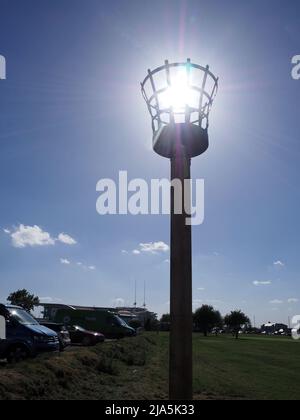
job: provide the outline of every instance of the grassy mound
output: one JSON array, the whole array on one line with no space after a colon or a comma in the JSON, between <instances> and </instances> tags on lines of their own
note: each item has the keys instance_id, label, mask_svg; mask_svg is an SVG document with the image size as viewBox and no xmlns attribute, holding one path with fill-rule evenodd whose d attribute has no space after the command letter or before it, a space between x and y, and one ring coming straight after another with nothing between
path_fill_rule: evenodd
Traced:
<instances>
[{"instance_id":1,"label":"grassy mound","mask_svg":"<svg viewBox=\"0 0 300 420\"><path fill-rule=\"evenodd\" d=\"M158 394L154 392L152 382L147 381L152 361L156 353L157 340L155 335L149 335L113 342L108 342L92 348L74 348L62 354L45 354L34 360L30 360L15 366L8 366L0 368L0 399L5 400L67 399L71 400L84 399L141 399L158 398ZM159 389L160 396L166 396L165 390Z\"/></svg>"}]
</instances>

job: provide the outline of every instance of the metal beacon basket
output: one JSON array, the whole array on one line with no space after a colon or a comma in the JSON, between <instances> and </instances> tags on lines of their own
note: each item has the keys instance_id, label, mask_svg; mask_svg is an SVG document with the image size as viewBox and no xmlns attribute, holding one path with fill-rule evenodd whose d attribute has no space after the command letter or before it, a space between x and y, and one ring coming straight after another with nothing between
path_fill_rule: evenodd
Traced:
<instances>
[{"instance_id":1,"label":"metal beacon basket","mask_svg":"<svg viewBox=\"0 0 300 420\"><path fill-rule=\"evenodd\" d=\"M178 143L185 148L187 155L191 158L199 155L205 152L208 147L208 136L209 116L212 105L218 89L218 80L209 69L209 66L204 67L193 63L188 58L187 62L177 63L170 63L166 60L164 65L152 71L148 69L148 74L144 81L141 83L142 93L147 105L151 116L153 135L153 148L158 154L167 158L174 157Z\"/></svg>"}]
</instances>

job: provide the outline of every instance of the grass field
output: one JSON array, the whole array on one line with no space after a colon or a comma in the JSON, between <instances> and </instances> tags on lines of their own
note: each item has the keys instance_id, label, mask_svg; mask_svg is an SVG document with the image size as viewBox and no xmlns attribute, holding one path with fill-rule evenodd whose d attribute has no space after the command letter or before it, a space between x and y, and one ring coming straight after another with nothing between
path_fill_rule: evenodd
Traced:
<instances>
[{"instance_id":1,"label":"grass field","mask_svg":"<svg viewBox=\"0 0 300 420\"><path fill-rule=\"evenodd\" d=\"M138 337L117 342L109 342L91 349L75 348L61 355L44 355L35 360L28 361L14 367L0 367L0 399L167 399L168 359L168 333L150 333ZM213 337L205 338L197 334L194 338L194 387L195 399L239 399L300 400L300 342L296 342L289 338L249 336L244 336L235 341L231 336Z\"/></svg>"},{"instance_id":2,"label":"grass field","mask_svg":"<svg viewBox=\"0 0 300 420\"><path fill-rule=\"evenodd\" d=\"M273 400L288 399L300 399L300 343L288 338L248 337L238 340L234 340L230 337L204 339L200 337L195 339L194 348L195 359L194 382L195 393L200 396L206 394L220 398L257 399L269 399Z\"/></svg>"}]
</instances>

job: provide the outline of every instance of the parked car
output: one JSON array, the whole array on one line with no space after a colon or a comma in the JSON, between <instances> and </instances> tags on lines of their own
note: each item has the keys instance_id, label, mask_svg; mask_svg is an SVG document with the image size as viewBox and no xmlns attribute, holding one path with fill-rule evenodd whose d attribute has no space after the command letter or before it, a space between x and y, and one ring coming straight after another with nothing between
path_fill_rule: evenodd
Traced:
<instances>
[{"instance_id":1,"label":"parked car","mask_svg":"<svg viewBox=\"0 0 300 420\"><path fill-rule=\"evenodd\" d=\"M71 340L70 335L66 327L62 324L55 323L44 321L40 321L40 324L44 326L57 333L59 339L60 349L61 353L67 346L71 345Z\"/></svg>"},{"instance_id":2,"label":"parked car","mask_svg":"<svg viewBox=\"0 0 300 420\"><path fill-rule=\"evenodd\" d=\"M135 336L136 332L134 328L128 326L126 322L112 312L105 310L98 310L76 309L69 306L65 306L48 314L51 321L64 324L65 325L80 325L82 328L93 331L100 331L107 338L119 338Z\"/></svg>"},{"instance_id":3,"label":"parked car","mask_svg":"<svg viewBox=\"0 0 300 420\"><path fill-rule=\"evenodd\" d=\"M0 316L2 316L5 321L5 337L0 340L0 359L7 359L9 363L17 362L36 355L41 352L59 351L59 340L57 334L53 331L41 325L28 313L23 309L21 307L9 305L0 305Z\"/></svg>"},{"instance_id":4,"label":"parked car","mask_svg":"<svg viewBox=\"0 0 300 420\"><path fill-rule=\"evenodd\" d=\"M67 328L71 339L72 344L80 344L84 346L93 346L99 343L100 343L104 342L105 338L103 334L91 331L89 331L79 326L70 326Z\"/></svg>"}]
</instances>

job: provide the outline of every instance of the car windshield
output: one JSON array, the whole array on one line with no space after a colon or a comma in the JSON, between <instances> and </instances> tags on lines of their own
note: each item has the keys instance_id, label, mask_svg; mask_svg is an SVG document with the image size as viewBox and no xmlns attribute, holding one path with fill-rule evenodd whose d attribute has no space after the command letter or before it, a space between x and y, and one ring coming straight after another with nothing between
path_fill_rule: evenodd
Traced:
<instances>
[{"instance_id":1,"label":"car windshield","mask_svg":"<svg viewBox=\"0 0 300 420\"><path fill-rule=\"evenodd\" d=\"M74 328L73 326L74 330L82 332L86 332L87 331L83 328L79 326L74 326Z\"/></svg>"},{"instance_id":2,"label":"car windshield","mask_svg":"<svg viewBox=\"0 0 300 420\"><path fill-rule=\"evenodd\" d=\"M38 322L28 313L25 310L16 308L9 308L10 315L21 324L24 325L38 325Z\"/></svg>"},{"instance_id":3,"label":"car windshield","mask_svg":"<svg viewBox=\"0 0 300 420\"><path fill-rule=\"evenodd\" d=\"M127 323L121 318L118 316L115 317L117 322L120 326L128 327Z\"/></svg>"}]
</instances>

